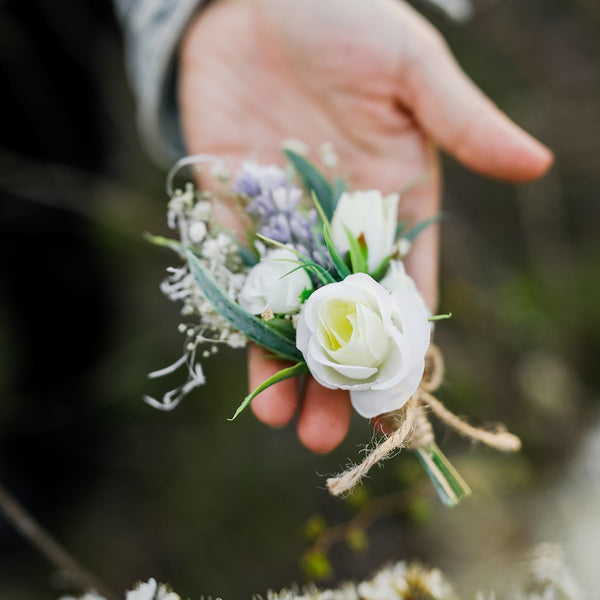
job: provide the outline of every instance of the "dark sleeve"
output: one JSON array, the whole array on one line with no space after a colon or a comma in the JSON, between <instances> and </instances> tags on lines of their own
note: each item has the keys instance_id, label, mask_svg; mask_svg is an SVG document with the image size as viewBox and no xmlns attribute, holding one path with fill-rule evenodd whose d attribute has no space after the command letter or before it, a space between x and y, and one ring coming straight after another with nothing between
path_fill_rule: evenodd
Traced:
<instances>
[{"instance_id":1,"label":"dark sleeve","mask_svg":"<svg viewBox=\"0 0 600 600\"><path fill-rule=\"evenodd\" d=\"M123 26L128 74L137 100L137 116L140 135L145 148L154 159L166 165L185 153L179 120L175 95L177 71L176 59L179 41L192 15L209 0L114 0L117 16Z\"/></svg>"}]
</instances>

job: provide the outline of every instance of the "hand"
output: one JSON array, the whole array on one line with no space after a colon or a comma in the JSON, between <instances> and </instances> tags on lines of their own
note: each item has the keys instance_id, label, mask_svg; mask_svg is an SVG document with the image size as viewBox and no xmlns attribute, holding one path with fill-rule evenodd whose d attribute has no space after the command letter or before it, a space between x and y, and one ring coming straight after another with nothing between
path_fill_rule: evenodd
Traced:
<instances>
[{"instance_id":1,"label":"hand","mask_svg":"<svg viewBox=\"0 0 600 600\"><path fill-rule=\"evenodd\" d=\"M280 145L285 138L299 138L313 149L325 141L332 142L354 189L379 189L387 194L428 173L430 181L405 195L400 202L400 217L414 223L435 214L439 209L441 183L435 145L480 173L512 181L523 181L540 177L552 163L551 153L502 114L461 71L437 31L409 6L397 0L216 0L191 23L181 46L179 96L184 135L190 153L209 152L242 160L251 156L263 162L281 162ZM309 377L298 421L298 436L305 445L316 452L328 452L342 441L350 424L351 406L346 391L325 389ZM438 228L430 228L417 239L405 263L432 310L436 307L438 270ZM296 382L288 379L264 391L251 405L258 419L272 426L283 426L291 420L298 404ZM249 357L249 381L252 389L283 366L266 358L260 348L251 347Z\"/></svg>"}]
</instances>

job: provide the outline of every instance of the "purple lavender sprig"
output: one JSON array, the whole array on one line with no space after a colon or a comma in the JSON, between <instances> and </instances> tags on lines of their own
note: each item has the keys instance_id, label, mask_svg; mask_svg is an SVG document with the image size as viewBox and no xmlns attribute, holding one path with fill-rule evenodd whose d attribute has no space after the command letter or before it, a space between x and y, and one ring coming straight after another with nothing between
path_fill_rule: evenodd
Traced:
<instances>
[{"instance_id":1,"label":"purple lavender sprig","mask_svg":"<svg viewBox=\"0 0 600 600\"><path fill-rule=\"evenodd\" d=\"M247 212L255 222L256 233L284 244L290 245L297 251L325 267L330 267L327 253L323 251L324 245L322 235L317 226L317 214L314 208L304 212L300 206L303 196L303 191L288 179L286 172L276 165L263 166L253 162L244 161L232 187L232 191L248 199Z\"/></svg>"}]
</instances>

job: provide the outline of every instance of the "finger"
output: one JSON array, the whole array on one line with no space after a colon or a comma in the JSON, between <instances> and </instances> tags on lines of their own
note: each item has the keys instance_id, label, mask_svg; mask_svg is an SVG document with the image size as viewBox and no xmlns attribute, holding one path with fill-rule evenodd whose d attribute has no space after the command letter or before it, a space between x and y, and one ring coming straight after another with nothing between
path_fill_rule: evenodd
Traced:
<instances>
[{"instance_id":1,"label":"finger","mask_svg":"<svg viewBox=\"0 0 600 600\"><path fill-rule=\"evenodd\" d=\"M368 189L373 186L388 192L401 189L411 183L426 177L426 181L415 186L401 196L398 209L400 220L408 223L410 227L439 213L441 201L441 175L438 155L432 143L427 140L421 132L413 131L400 140L398 150L393 150L383 159L354 162L353 177L353 185L358 188ZM437 307L438 283L439 225L428 227L416 237L409 252L404 261L408 273L412 277L430 309L435 312Z\"/></svg>"},{"instance_id":2,"label":"finger","mask_svg":"<svg viewBox=\"0 0 600 600\"><path fill-rule=\"evenodd\" d=\"M282 427L290 421L296 409L297 403L297 381L295 377L280 382L266 389L252 400L251 408L256 417L262 422L273 427ZM270 377L283 368L289 367L291 363L271 358L265 350L251 343L249 347L248 367L249 371L249 386L252 391Z\"/></svg>"},{"instance_id":3,"label":"finger","mask_svg":"<svg viewBox=\"0 0 600 600\"><path fill-rule=\"evenodd\" d=\"M537 178L547 171L553 160L552 152L515 124L486 97L463 72L452 56L441 36L431 28L421 27L415 35L414 54L407 62L401 76L399 102L412 112L419 125L436 143L467 166L486 175L513 181L523 181Z\"/></svg>"},{"instance_id":4,"label":"finger","mask_svg":"<svg viewBox=\"0 0 600 600\"><path fill-rule=\"evenodd\" d=\"M438 304L439 260L439 225L433 225L428 227L416 237L407 256L403 260L407 272L412 278L430 310L435 314ZM399 207L401 218L407 219L412 225L434 215L439 211L440 183L439 177L435 177L435 179L409 193L402 201ZM427 206L427 212L422 211Z\"/></svg>"},{"instance_id":5,"label":"finger","mask_svg":"<svg viewBox=\"0 0 600 600\"><path fill-rule=\"evenodd\" d=\"M322 387L310 376L307 381L305 397L301 409L297 429L299 439L309 449L318 453L326 453L332 450L342 442L349 428L352 409L348 393L343 390L333 390Z\"/></svg>"}]
</instances>

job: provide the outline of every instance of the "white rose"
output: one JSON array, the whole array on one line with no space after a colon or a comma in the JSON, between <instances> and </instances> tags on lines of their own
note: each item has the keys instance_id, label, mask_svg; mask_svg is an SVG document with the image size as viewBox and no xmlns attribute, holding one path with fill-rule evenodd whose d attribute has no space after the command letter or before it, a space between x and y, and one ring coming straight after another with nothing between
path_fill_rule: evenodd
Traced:
<instances>
[{"instance_id":1,"label":"white rose","mask_svg":"<svg viewBox=\"0 0 600 600\"><path fill-rule=\"evenodd\" d=\"M302 307L298 324L296 342L314 378L326 388L349 390L353 406L358 413L367 419L397 409L404 405L416 390L423 375L426 351L429 344L430 331L426 313L417 295L407 287L402 287L390 293L367 274L359 273L348 276L344 281L325 285L314 292Z\"/></svg>"},{"instance_id":2,"label":"white rose","mask_svg":"<svg viewBox=\"0 0 600 600\"><path fill-rule=\"evenodd\" d=\"M422 305L424 310L429 318L432 314L431 310L427 305L423 297L419 291L414 281L406 272L403 262L398 260L391 260L385 276L380 280L380 284L391 293L399 289L405 288L414 293Z\"/></svg>"},{"instance_id":3,"label":"white rose","mask_svg":"<svg viewBox=\"0 0 600 600\"><path fill-rule=\"evenodd\" d=\"M363 234L368 250L368 257L367 264L369 272L374 272L385 258L393 253L398 208L399 194L396 193L383 197L378 190L343 193L339 200L331 222L332 237L334 244L343 256L349 249L349 244L344 225L357 239Z\"/></svg>"},{"instance_id":4,"label":"white rose","mask_svg":"<svg viewBox=\"0 0 600 600\"><path fill-rule=\"evenodd\" d=\"M252 314L262 314L266 309L270 309L273 313L288 313L298 310L301 303L300 296L305 288L312 288L311 280L304 269L297 269L291 273L298 265L298 259L291 251L281 248L267 251L262 260L250 270L238 297L238 303L248 312Z\"/></svg>"}]
</instances>

